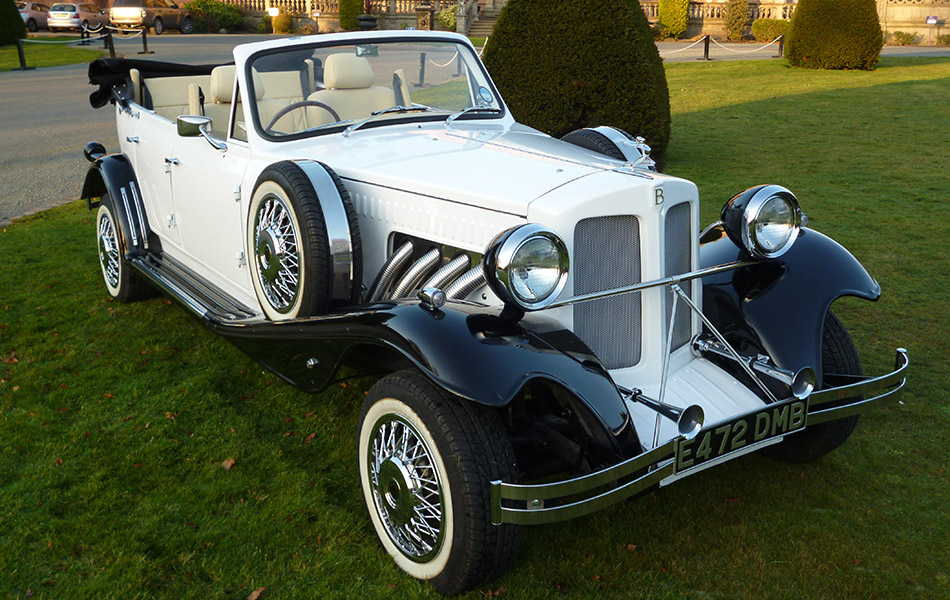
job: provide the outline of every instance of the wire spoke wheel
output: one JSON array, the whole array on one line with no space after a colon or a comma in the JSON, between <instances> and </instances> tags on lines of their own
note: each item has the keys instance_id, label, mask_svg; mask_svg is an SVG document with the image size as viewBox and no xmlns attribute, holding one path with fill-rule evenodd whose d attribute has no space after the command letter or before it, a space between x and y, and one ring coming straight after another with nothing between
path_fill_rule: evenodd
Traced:
<instances>
[{"instance_id":1,"label":"wire spoke wheel","mask_svg":"<svg viewBox=\"0 0 950 600\"><path fill-rule=\"evenodd\" d=\"M111 297L121 302L130 302L147 298L153 293L146 280L139 275L126 260L127 243L119 221L120 215L109 194L103 194L96 217L97 252L102 276L107 290Z\"/></svg>"},{"instance_id":2,"label":"wire spoke wheel","mask_svg":"<svg viewBox=\"0 0 950 600\"><path fill-rule=\"evenodd\" d=\"M276 195L270 194L261 203L255 217L253 246L255 250L258 280L265 297L272 307L279 312L285 312L293 306L299 294L300 272L299 235L296 222L284 201Z\"/></svg>"},{"instance_id":3,"label":"wire spoke wheel","mask_svg":"<svg viewBox=\"0 0 950 600\"><path fill-rule=\"evenodd\" d=\"M99 220L98 235L98 254L104 277L109 285L114 288L119 287L119 251L115 228L110 215L105 215Z\"/></svg>"},{"instance_id":4,"label":"wire spoke wheel","mask_svg":"<svg viewBox=\"0 0 950 600\"><path fill-rule=\"evenodd\" d=\"M372 449L369 456L370 476L375 506L391 539L405 555L418 560L426 560L438 552L443 541L442 476L436 468L431 452L417 430L406 420L396 415L387 415L376 423L372 437Z\"/></svg>"}]
</instances>

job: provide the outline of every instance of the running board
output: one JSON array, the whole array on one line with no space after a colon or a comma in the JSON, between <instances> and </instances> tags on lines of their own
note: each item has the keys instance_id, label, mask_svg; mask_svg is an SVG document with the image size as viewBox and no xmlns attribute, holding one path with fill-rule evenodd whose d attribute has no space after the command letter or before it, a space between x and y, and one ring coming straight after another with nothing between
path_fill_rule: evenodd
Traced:
<instances>
[{"instance_id":1,"label":"running board","mask_svg":"<svg viewBox=\"0 0 950 600\"><path fill-rule=\"evenodd\" d=\"M151 253L145 253L134 256L127 256L129 263L156 287L183 305L202 319L223 322L230 322L262 319L262 315L241 303L225 292L207 282L179 262L163 254L159 256Z\"/></svg>"}]
</instances>

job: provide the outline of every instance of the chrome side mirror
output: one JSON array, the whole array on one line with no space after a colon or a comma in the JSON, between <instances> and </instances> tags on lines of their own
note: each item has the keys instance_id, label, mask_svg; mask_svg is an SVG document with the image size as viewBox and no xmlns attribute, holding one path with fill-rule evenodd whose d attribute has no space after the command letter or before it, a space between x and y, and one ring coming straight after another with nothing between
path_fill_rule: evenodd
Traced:
<instances>
[{"instance_id":1,"label":"chrome side mirror","mask_svg":"<svg viewBox=\"0 0 950 600\"><path fill-rule=\"evenodd\" d=\"M209 132L212 121L211 117L183 115L177 118L177 129L179 137L204 137L215 149L223 151L227 149L227 145L223 142L212 137Z\"/></svg>"}]
</instances>

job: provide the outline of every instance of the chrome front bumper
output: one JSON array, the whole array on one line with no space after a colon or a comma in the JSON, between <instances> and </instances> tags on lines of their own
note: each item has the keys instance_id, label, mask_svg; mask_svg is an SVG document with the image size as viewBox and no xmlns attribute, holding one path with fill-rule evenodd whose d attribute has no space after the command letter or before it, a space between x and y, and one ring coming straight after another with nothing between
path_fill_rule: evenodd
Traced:
<instances>
[{"instance_id":1,"label":"chrome front bumper","mask_svg":"<svg viewBox=\"0 0 950 600\"><path fill-rule=\"evenodd\" d=\"M585 515L606 507L658 485L674 481L778 441L783 438L772 438L751 444L693 468L677 469L683 463L678 455L687 439L681 435L637 456L602 470L572 479L551 483L532 485L513 484L496 481L491 481L491 502L492 522L528 525L551 523ZM899 348L896 353L895 370L885 375L873 378L862 378L855 383L813 392L807 399L808 409L805 418L805 427L857 414L866 407L896 397L906 384L905 372L909 364L906 350ZM721 428L721 422L705 425L699 435Z\"/></svg>"}]
</instances>

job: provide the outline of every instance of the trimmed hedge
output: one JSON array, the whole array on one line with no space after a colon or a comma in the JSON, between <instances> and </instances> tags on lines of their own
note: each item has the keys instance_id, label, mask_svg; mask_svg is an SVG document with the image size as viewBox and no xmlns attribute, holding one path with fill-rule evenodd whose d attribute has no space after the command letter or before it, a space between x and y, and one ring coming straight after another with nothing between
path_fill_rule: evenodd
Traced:
<instances>
[{"instance_id":1,"label":"trimmed hedge","mask_svg":"<svg viewBox=\"0 0 950 600\"><path fill-rule=\"evenodd\" d=\"M185 4L193 19L196 31L201 32L210 32L215 33L222 29L233 32L243 28L245 18L236 6L223 3L217 0L194 0Z\"/></svg>"},{"instance_id":2,"label":"trimmed hedge","mask_svg":"<svg viewBox=\"0 0 950 600\"><path fill-rule=\"evenodd\" d=\"M853 69L872 70L877 63L883 43L883 35L880 25L875 0L800 0L794 12L785 48L785 56L792 66L826 69Z\"/></svg>"},{"instance_id":3,"label":"trimmed hedge","mask_svg":"<svg viewBox=\"0 0 950 600\"><path fill-rule=\"evenodd\" d=\"M288 35L294 33L294 23L292 17L286 13L280 13L280 14L272 18L272 24L273 32L276 34Z\"/></svg>"},{"instance_id":4,"label":"trimmed hedge","mask_svg":"<svg viewBox=\"0 0 950 600\"><path fill-rule=\"evenodd\" d=\"M785 20L760 18L755 20L752 24L752 33L756 40L762 42L769 42L775 39L781 35L787 36L789 30L790 22Z\"/></svg>"},{"instance_id":5,"label":"trimmed hedge","mask_svg":"<svg viewBox=\"0 0 950 600\"><path fill-rule=\"evenodd\" d=\"M357 17L363 13L363 0L339 0L339 21L341 29L345 31L359 30L359 23Z\"/></svg>"},{"instance_id":6,"label":"trimmed hedge","mask_svg":"<svg viewBox=\"0 0 950 600\"><path fill-rule=\"evenodd\" d=\"M13 0L0 0L0 46L5 45L15 44L17 39L22 39L26 38L26 27Z\"/></svg>"},{"instance_id":7,"label":"trimmed hedge","mask_svg":"<svg viewBox=\"0 0 950 600\"><path fill-rule=\"evenodd\" d=\"M687 31L689 16L688 14L689 0L659 0L659 25L666 35L670 37L677 38Z\"/></svg>"},{"instance_id":8,"label":"trimmed hedge","mask_svg":"<svg viewBox=\"0 0 950 600\"><path fill-rule=\"evenodd\" d=\"M665 72L645 16L637 0L516 0L505 5L482 56L508 106L519 121L556 137L578 128L612 125L645 138L654 151L653 156L660 162L670 141L670 104ZM564 14L583 14L583 19L565 19Z\"/></svg>"},{"instance_id":9,"label":"trimmed hedge","mask_svg":"<svg viewBox=\"0 0 950 600\"><path fill-rule=\"evenodd\" d=\"M729 0L726 7L724 17L724 23L728 39L732 41L740 41L744 38L751 19L749 0Z\"/></svg>"}]
</instances>

